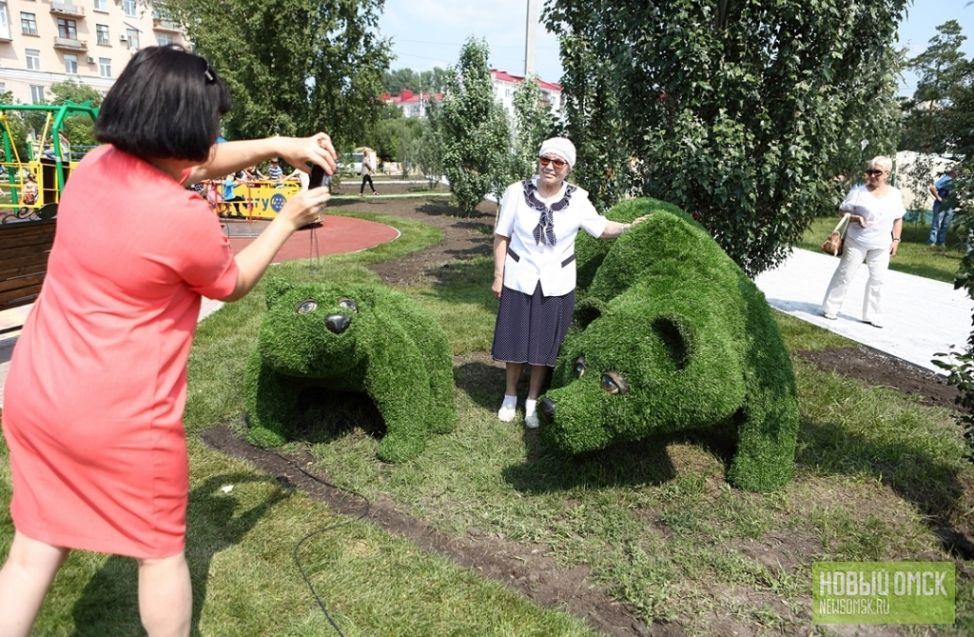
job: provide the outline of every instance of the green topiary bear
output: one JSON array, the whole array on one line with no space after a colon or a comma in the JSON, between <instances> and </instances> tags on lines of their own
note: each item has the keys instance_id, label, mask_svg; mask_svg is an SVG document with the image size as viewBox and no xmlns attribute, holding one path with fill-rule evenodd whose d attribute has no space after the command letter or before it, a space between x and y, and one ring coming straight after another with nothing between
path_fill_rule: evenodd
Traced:
<instances>
[{"instance_id":1,"label":"green topiary bear","mask_svg":"<svg viewBox=\"0 0 974 637\"><path fill-rule=\"evenodd\" d=\"M372 399L385 422L386 432L378 448L378 457L387 462L402 462L415 457L423 450L428 432L443 433L452 431L457 417L453 401L452 357L447 337L437 322L409 297L384 287L322 283L293 284L274 278L267 283L267 311L260 328L257 347L248 366L246 381L246 400L249 413L249 440L260 447L282 445L300 393L311 386L337 391L364 392Z\"/></svg>"},{"instance_id":2,"label":"green topiary bear","mask_svg":"<svg viewBox=\"0 0 974 637\"><path fill-rule=\"evenodd\" d=\"M649 213L649 217L614 242L599 242L580 236L577 245L579 280L576 326L564 342L553 377L552 387L539 403L543 419L542 436L558 449L573 454L605 448L613 443L640 439L652 434L710 427L730 421L738 428L737 448L727 478L740 488L765 492L780 486L792 477L798 425L798 409L792 364L763 295L700 225L671 205L649 199L635 199L614 206L606 215L621 223Z\"/></svg>"}]
</instances>

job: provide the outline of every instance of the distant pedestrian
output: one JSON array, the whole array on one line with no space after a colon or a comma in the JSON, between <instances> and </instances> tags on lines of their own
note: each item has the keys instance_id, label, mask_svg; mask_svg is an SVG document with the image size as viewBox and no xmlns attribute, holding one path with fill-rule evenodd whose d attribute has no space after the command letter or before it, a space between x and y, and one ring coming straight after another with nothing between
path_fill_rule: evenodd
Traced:
<instances>
[{"instance_id":1,"label":"distant pedestrian","mask_svg":"<svg viewBox=\"0 0 974 637\"><path fill-rule=\"evenodd\" d=\"M900 191L887 183L893 162L887 157L877 156L868 163L866 173L866 183L853 186L839 207L840 214L850 213L851 217L845 239L843 254L830 282L822 306L823 316L833 321L842 307L849 285L864 259L870 269L863 303L862 320L876 327L883 327L881 296L884 281L891 257L895 256L901 240L902 228L902 218L905 212Z\"/></svg>"},{"instance_id":2,"label":"distant pedestrian","mask_svg":"<svg viewBox=\"0 0 974 637\"><path fill-rule=\"evenodd\" d=\"M372 176L375 171L375 167L373 163L372 154L369 152L364 152L360 172L362 179L360 187L360 195L364 194L364 189L367 182L374 196L377 193L372 180Z\"/></svg>"},{"instance_id":3,"label":"distant pedestrian","mask_svg":"<svg viewBox=\"0 0 974 637\"><path fill-rule=\"evenodd\" d=\"M928 247L945 249L946 238L954 216L954 206L951 200L951 193L955 184L956 171L952 166L939 178L929 186L929 191L934 197L932 212L931 230L928 239Z\"/></svg>"}]
</instances>

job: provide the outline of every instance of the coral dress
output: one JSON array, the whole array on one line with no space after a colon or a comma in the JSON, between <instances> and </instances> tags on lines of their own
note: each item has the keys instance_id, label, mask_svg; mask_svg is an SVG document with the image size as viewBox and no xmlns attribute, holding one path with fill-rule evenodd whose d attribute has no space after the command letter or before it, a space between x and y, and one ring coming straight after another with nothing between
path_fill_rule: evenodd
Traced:
<instances>
[{"instance_id":1,"label":"coral dress","mask_svg":"<svg viewBox=\"0 0 974 637\"><path fill-rule=\"evenodd\" d=\"M203 295L222 299L235 289L237 271L228 240L206 202L152 165L107 145L90 152L72 174L60 202L57 228L44 285L15 348L5 387L3 422L13 476L12 518L19 533L52 545L146 558L167 557L183 550L188 493L188 461L182 418L186 397L186 365Z\"/></svg>"}]
</instances>

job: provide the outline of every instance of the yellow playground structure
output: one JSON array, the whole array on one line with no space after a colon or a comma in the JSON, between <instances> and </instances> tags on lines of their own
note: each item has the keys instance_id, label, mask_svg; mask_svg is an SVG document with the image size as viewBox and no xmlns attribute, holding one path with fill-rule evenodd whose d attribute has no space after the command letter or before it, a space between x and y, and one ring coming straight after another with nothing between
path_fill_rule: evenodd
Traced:
<instances>
[{"instance_id":1,"label":"yellow playground structure","mask_svg":"<svg viewBox=\"0 0 974 637\"><path fill-rule=\"evenodd\" d=\"M0 224L18 221L47 220L56 218L58 202L65 183L83 153L76 148L74 152L61 131L66 118L76 116L87 116L93 121L97 118L98 110L87 101L79 104L68 101L57 105L35 104L0 104L0 138L3 154L0 158ZM38 139L25 145L26 156L22 158L11 128L10 113L16 111L46 113L43 131Z\"/></svg>"},{"instance_id":2,"label":"yellow playground structure","mask_svg":"<svg viewBox=\"0 0 974 637\"><path fill-rule=\"evenodd\" d=\"M200 195L208 202L212 210L222 217L250 219L273 219L280 211L288 199L301 190L300 180L296 177L287 177L276 180L257 177L240 179L235 176L224 180L206 180L195 186Z\"/></svg>"}]
</instances>

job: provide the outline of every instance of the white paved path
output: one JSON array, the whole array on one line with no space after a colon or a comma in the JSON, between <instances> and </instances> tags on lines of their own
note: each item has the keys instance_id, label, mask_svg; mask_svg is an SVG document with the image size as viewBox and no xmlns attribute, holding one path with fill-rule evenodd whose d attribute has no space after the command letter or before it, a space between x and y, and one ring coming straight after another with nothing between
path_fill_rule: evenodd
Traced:
<instances>
[{"instance_id":1,"label":"white paved path","mask_svg":"<svg viewBox=\"0 0 974 637\"><path fill-rule=\"evenodd\" d=\"M866 345L924 368L942 373L931 361L936 353L949 350L952 345L963 348L972 329L972 314L974 303L963 290L955 290L951 284L889 270L884 288L883 302L885 325L881 330L861 321L862 302L868 271L864 264L859 268L837 320L831 321L821 316L821 304L827 287L839 260L826 254L796 249L782 265L757 277L756 282L772 307Z\"/></svg>"}]
</instances>

